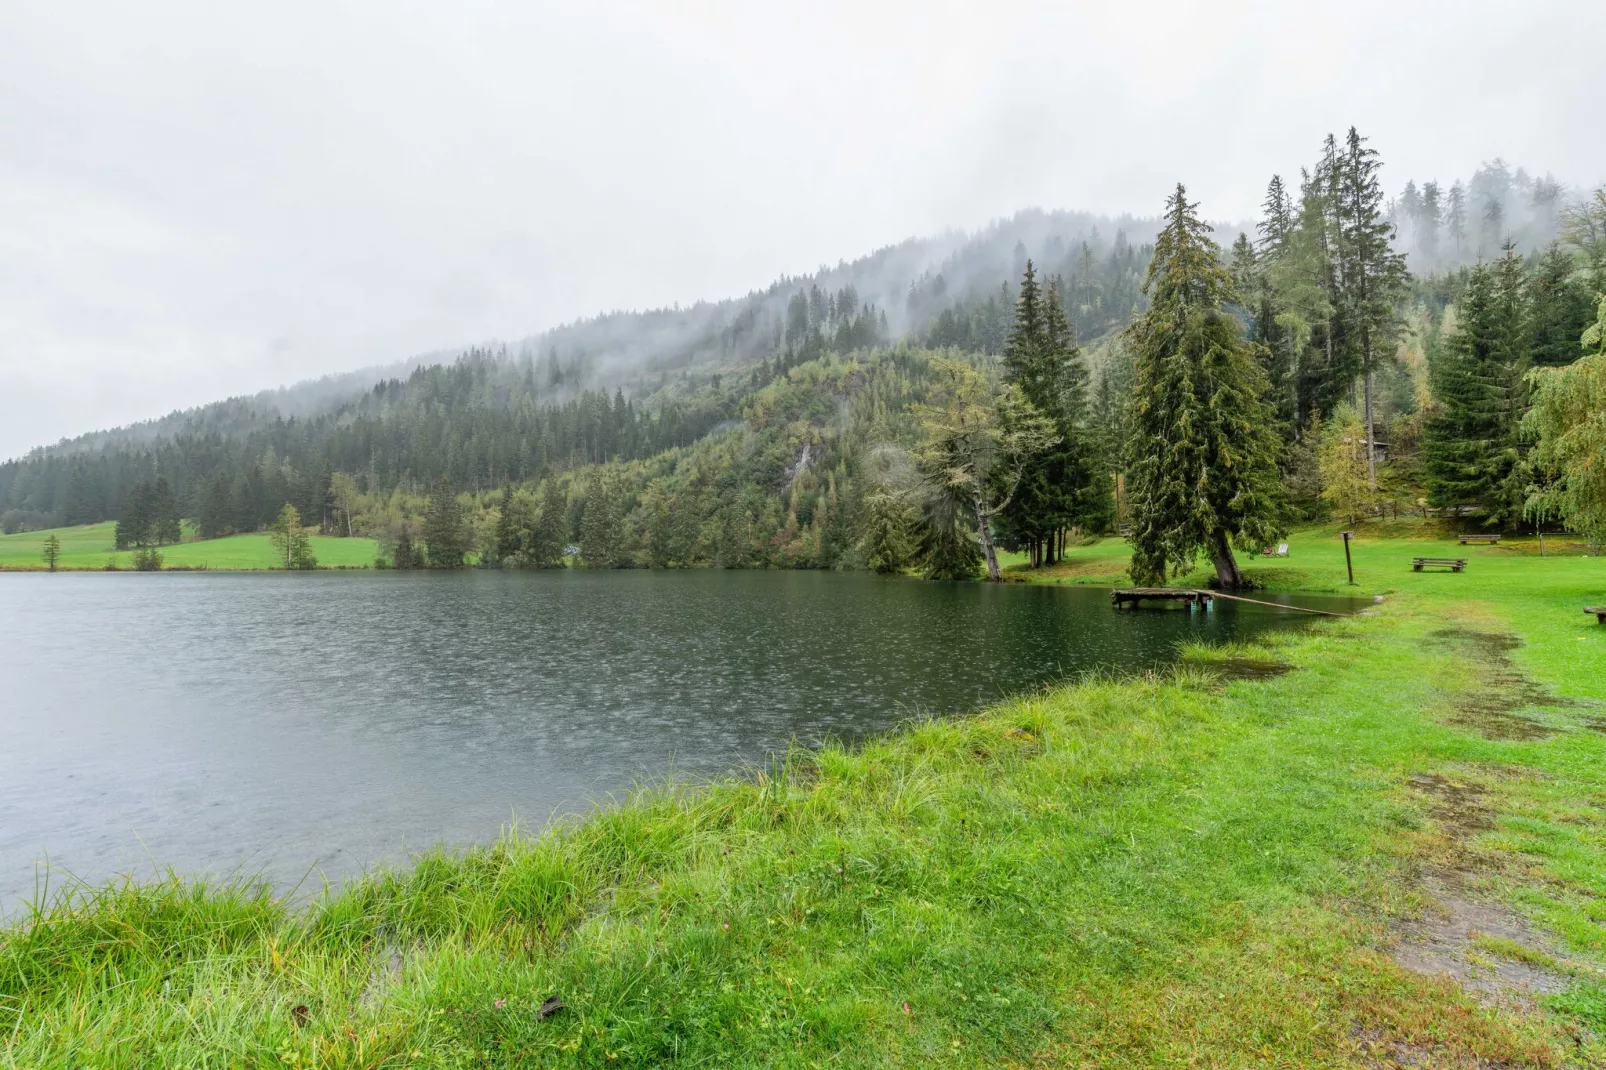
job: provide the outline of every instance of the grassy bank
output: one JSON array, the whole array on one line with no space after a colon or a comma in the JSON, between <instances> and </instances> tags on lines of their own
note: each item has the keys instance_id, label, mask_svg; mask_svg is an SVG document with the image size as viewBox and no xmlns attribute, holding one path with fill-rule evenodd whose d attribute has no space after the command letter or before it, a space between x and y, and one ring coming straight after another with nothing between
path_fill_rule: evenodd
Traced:
<instances>
[{"instance_id":1,"label":"grassy bank","mask_svg":"<svg viewBox=\"0 0 1606 1070\"><path fill-rule=\"evenodd\" d=\"M120 569L132 569L132 552L115 550L114 522L0 535L0 570L44 570L43 545L46 538L54 534L61 542L60 570L103 570L110 564ZM164 568L243 570L261 570L279 567L280 560L265 532L202 540L187 531L186 542L160 547ZM312 549L320 567L372 568L378 545L374 539L311 536Z\"/></svg>"},{"instance_id":2,"label":"grassy bank","mask_svg":"<svg viewBox=\"0 0 1606 1070\"><path fill-rule=\"evenodd\" d=\"M1579 609L1606 597L1606 560L1476 548L1466 574L1412 574L1408 561L1430 545L1372 538L1355 547L1363 589L1389 595L1370 617L1322 622L1254 649L1198 650L1165 679L1089 682L1003 704L975 717L919 724L860 748L796 755L749 782L655 790L588 820L458 857L428 856L406 875L374 877L299 913L251 891L171 885L113 889L65 902L0 936L0 1065L581 1066L1178 1065L1589 1065L1606 1059L1606 706L1606 633ZM1324 533L1302 533L1287 561L1254 563L1265 578L1313 590L1343 583L1342 547ZM1244 660L1292 667L1268 680L1233 679Z\"/></svg>"}]
</instances>

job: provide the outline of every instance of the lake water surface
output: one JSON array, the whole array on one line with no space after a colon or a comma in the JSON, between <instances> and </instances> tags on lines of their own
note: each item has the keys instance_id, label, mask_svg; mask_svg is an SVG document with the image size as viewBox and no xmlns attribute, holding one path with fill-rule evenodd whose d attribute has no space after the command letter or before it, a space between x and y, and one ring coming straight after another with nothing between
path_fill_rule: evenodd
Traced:
<instances>
[{"instance_id":1,"label":"lake water surface","mask_svg":"<svg viewBox=\"0 0 1606 1070\"><path fill-rule=\"evenodd\" d=\"M187 874L263 874L285 890L310 873L336 879L439 842L489 841L512 818L533 826L647 777L739 771L793 740L853 739L919 714L954 713L1095 667L1136 670L1166 662L1182 638L1230 639L1303 622L1289 613L1223 603L1210 613L1111 611L1107 590L931 583L847 573L686 571L235 574L25 574L0 579L0 914L34 892L39 862L97 883L122 872L147 877L168 864Z\"/></svg>"}]
</instances>

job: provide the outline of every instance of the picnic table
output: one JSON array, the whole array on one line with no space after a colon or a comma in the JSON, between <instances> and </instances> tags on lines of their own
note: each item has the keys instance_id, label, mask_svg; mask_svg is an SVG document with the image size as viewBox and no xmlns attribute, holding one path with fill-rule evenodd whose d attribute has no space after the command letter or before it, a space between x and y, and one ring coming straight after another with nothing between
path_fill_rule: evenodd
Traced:
<instances>
[{"instance_id":1,"label":"picnic table","mask_svg":"<svg viewBox=\"0 0 1606 1070\"><path fill-rule=\"evenodd\" d=\"M1466 560L1459 558L1417 557L1413 559L1413 571L1419 572L1430 567L1441 567L1446 568L1453 572L1460 572L1466 567Z\"/></svg>"},{"instance_id":2,"label":"picnic table","mask_svg":"<svg viewBox=\"0 0 1606 1070\"><path fill-rule=\"evenodd\" d=\"M1459 541L1461 545L1474 544L1480 544L1497 545L1501 537L1499 534L1468 534L1460 536Z\"/></svg>"},{"instance_id":3,"label":"picnic table","mask_svg":"<svg viewBox=\"0 0 1606 1070\"><path fill-rule=\"evenodd\" d=\"M1587 606L1583 608L1585 613L1596 615L1598 623L1606 625L1606 606Z\"/></svg>"}]
</instances>

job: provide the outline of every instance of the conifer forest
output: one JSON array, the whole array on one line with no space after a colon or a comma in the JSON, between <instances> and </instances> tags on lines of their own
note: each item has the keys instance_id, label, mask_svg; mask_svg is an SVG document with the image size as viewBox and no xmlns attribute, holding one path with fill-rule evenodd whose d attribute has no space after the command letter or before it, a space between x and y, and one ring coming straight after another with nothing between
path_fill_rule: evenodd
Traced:
<instances>
[{"instance_id":1,"label":"conifer forest","mask_svg":"<svg viewBox=\"0 0 1606 1070\"><path fill-rule=\"evenodd\" d=\"M1028 211L969 237L910 242L730 301L580 321L515 344L474 347L456 356L240 398L44 447L0 465L0 522L7 532L118 520L118 548L177 542L183 517L202 538L274 529L288 505L312 532L378 537L387 566L855 568L951 579L996 573L999 548L1051 565L1079 537L1121 531L1133 540L1133 577L1159 583L1207 554L1226 588L1244 583L1235 562L1308 519L1441 512L1499 532L1565 523L1598 539L1606 511L1587 447L1606 308L1606 190L1574 191L1496 159L1465 180L1386 183L1381 153L1355 129L1323 140L1312 159L1268 180L1258 222L1217 224L1180 184L1148 220Z\"/></svg>"}]
</instances>

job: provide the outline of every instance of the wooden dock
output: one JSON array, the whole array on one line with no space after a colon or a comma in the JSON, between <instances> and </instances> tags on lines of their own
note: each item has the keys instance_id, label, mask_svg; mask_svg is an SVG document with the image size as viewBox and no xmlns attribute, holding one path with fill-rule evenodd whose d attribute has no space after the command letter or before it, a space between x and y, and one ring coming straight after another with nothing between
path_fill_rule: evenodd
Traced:
<instances>
[{"instance_id":1,"label":"wooden dock","mask_svg":"<svg viewBox=\"0 0 1606 1070\"><path fill-rule=\"evenodd\" d=\"M1151 588L1146 587L1118 589L1112 591L1112 602L1115 608L1139 607L1146 602L1180 602L1188 604L1191 609L1196 606L1207 607L1213 596L1213 592L1194 589L1172 588Z\"/></svg>"},{"instance_id":2,"label":"wooden dock","mask_svg":"<svg viewBox=\"0 0 1606 1070\"><path fill-rule=\"evenodd\" d=\"M1264 606L1287 611L1339 618L1348 614L1260 600L1242 596L1207 590L1172 588L1126 588L1112 590L1112 602L1115 608L1139 607L1145 602L1184 602L1191 608L1198 607L1208 609L1214 598Z\"/></svg>"}]
</instances>

